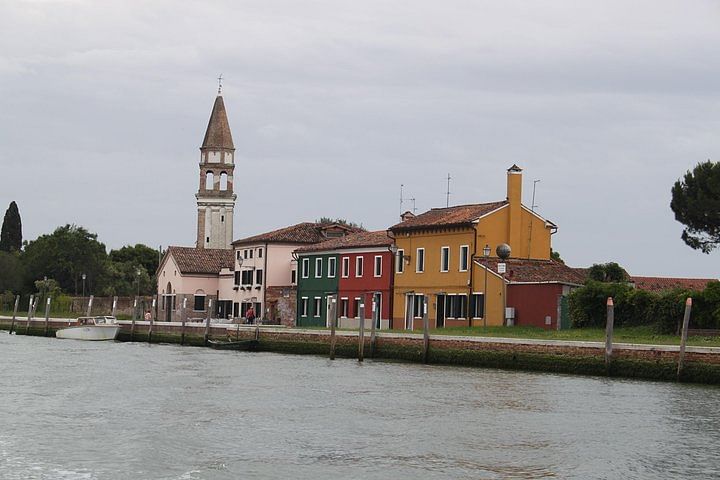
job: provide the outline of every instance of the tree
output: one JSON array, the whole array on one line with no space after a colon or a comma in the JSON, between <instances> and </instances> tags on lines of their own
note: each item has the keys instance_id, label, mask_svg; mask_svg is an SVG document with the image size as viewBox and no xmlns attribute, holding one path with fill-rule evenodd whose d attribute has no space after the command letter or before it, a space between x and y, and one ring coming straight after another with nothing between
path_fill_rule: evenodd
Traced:
<instances>
[{"instance_id":1,"label":"tree","mask_svg":"<svg viewBox=\"0 0 720 480\"><path fill-rule=\"evenodd\" d=\"M550 254L551 259L555 261L563 264L565 263L563 259L561 257L559 253L559 252L556 251L551 249L551 256Z\"/></svg>"},{"instance_id":2,"label":"tree","mask_svg":"<svg viewBox=\"0 0 720 480\"><path fill-rule=\"evenodd\" d=\"M315 222L322 225L326 225L337 224L359 230L366 231L362 224L359 224L342 218L338 218L334 219L330 217L322 217Z\"/></svg>"},{"instance_id":3,"label":"tree","mask_svg":"<svg viewBox=\"0 0 720 480\"><path fill-rule=\"evenodd\" d=\"M82 275L86 274L86 292L100 291L106 279L107 257L105 246L97 240L97 234L88 232L85 228L74 225L67 225L57 228L52 234L42 235L35 240L27 243L21 258L27 269L26 284L29 288L34 288L33 282L46 276L55 279L63 291L77 294L82 284Z\"/></svg>"},{"instance_id":4,"label":"tree","mask_svg":"<svg viewBox=\"0 0 720 480\"><path fill-rule=\"evenodd\" d=\"M627 271L615 262L610 262L603 264L593 264L588 270L588 278L597 282L610 283L624 283L628 281L629 277Z\"/></svg>"},{"instance_id":5,"label":"tree","mask_svg":"<svg viewBox=\"0 0 720 480\"><path fill-rule=\"evenodd\" d=\"M0 292L11 291L9 292L20 293L22 290L24 278L24 268L17 252L9 252L0 251Z\"/></svg>"},{"instance_id":6,"label":"tree","mask_svg":"<svg viewBox=\"0 0 720 480\"><path fill-rule=\"evenodd\" d=\"M130 263L144 268L148 274L152 275L157 270L159 261L159 251L143 244L137 244L134 246L124 246L117 250L111 250L109 254L109 258L112 262L119 263Z\"/></svg>"},{"instance_id":7,"label":"tree","mask_svg":"<svg viewBox=\"0 0 720 480\"><path fill-rule=\"evenodd\" d=\"M686 226L681 235L682 240L689 246L704 253L709 253L720 245L720 163L708 161L700 163L691 171L686 172L683 178L678 180L672 188L672 198L670 206L675 215L675 219Z\"/></svg>"},{"instance_id":8,"label":"tree","mask_svg":"<svg viewBox=\"0 0 720 480\"><path fill-rule=\"evenodd\" d=\"M22 246L22 228L21 219L17 205L15 201L12 201L9 206L5 214L1 230L0 231L0 250L8 252L13 251L20 251Z\"/></svg>"}]
</instances>

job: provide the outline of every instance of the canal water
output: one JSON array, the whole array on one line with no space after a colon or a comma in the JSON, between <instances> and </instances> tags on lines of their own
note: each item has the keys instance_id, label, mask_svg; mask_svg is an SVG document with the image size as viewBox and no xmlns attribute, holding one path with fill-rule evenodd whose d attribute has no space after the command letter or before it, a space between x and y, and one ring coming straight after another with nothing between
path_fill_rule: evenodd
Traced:
<instances>
[{"instance_id":1,"label":"canal water","mask_svg":"<svg viewBox=\"0 0 720 480\"><path fill-rule=\"evenodd\" d=\"M321 357L220 351L198 348L136 343L94 343L8 335L0 331L0 479L246 479L265 478L328 479L629 478L720 478L720 389L712 387L370 361L330 360Z\"/></svg>"}]
</instances>

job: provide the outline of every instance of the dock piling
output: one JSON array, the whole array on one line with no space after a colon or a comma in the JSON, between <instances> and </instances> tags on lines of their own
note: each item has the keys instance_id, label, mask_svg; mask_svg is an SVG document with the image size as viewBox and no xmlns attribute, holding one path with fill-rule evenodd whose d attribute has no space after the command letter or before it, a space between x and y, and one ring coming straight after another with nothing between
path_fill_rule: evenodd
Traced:
<instances>
[{"instance_id":1,"label":"dock piling","mask_svg":"<svg viewBox=\"0 0 720 480\"><path fill-rule=\"evenodd\" d=\"M613 332L614 324L614 303L612 297L608 297L607 302L607 311L606 334L605 357L605 362L607 370L608 376L610 373L610 368L612 353Z\"/></svg>"},{"instance_id":2,"label":"dock piling","mask_svg":"<svg viewBox=\"0 0 720 480\"><path fill-rule=\"evenodd\" d=\"M130 341L134 341L134 336L136 321L138 305L138 299L136 296L134 301L133 308L133 315L131 324Z\"/></svg>"},{"instance_id":3,"label":"dock piling","mask_svg":"<svg viewBox=\"0 0 720 480\"><path fill-rule=\"evenodd\" d=\"M28 335L29 333L30 326L32 317L33 306L34 300L34 295L31 295L29 299L27 318L26 330L25 334Z\"/></svg>"},{"instance_id":4,"label":"dock piling","mask_svg":"<svg viewBox=\"0 0 720 480\"><path fill-rule=\"evenodd\" d=\"M49 318L51 301L51 297L48 297L46 300L45 319L44 324L45 332L44 330L44 334L47 338L49 331Z\"/></svg>"},{"instance_id":5,"label":"dock piling","mask_svg":"<svg viewBox=\"0 0 720 480\"><path fill-rule=\"evenodd\" d=\"M427 303L427 296L423 304L423 363L428 363L429 353L429 323Z\"/></svg>"},{"instance_id":6,"label":"dock piling","mask_svg":"<svg viewBox=\"0 0 720 480\"><path fill-rule=\"evenodd\" d=\"M337 312L337 295L329 295L328 298L329 305L328 310L328 319L330 326L330 349L329 356L330 360L335 360L336 334Z\"/></svg>"},{"instance_id":7,"label":"dock piling","mask_svg":"<svg viewBox=\"0 0 720 480\"><path fill-rule=\"evenodd\" d=\"M88 302L86 315L87 317L91 316L92 307L94 299L94 295L90 295Z\"/></svg>"},{"instance_id":8,"label":"dock piling","mask_svg":"<svg viewBox=\"0 0 720 480\"><path fill-rule=\"evenodd\" d=\"M208 303L206 321L205 327L204 338L204 345L207 346L209 337L210 325L211 314L212 306L212 299L208 299Z\"/></svg>"},{"instance_id":9,"label":"dock piling","mask_svg":"<svg viewBox=\"0 0 720 480\"><path fill-rule=\"evenodd\" d=\"M359 306L359 321L358 352L358 361L363 363L364 359L364 334L365 312L365 303L364 298L361 298Z\"/></svg>"},{"instance_id":10,"label":"dock piling","mask_svg":"<svg viewBox=\"0 0 720 480\"><path fill-rule=\"evenodd\" d=\"M149 322L150 322L149 326L148 339L148 343L152 343L151 342L154 326L154 316L152 313L155 309L156 300L153 296L150 318Z\"/></svg>"},{"instance_id":11,"label":"dock piling","mask_svg":"<svg viewBox=\"0 0 720 480\"><path fill-rule=\"evenodd\" d=\"M377 314L378 322L381 317L381 312L378 311L379 306L375 299L375 295L373 295L372 308L372 320L370 342L370 357L374 359L376 348L376 316Z\"/></svg>"},{"instance_id":12,"label":"dock piling","mask_svg":"<svg viewBox=\"0 0 720 480\"><path fill-rule=\"evenodd\" d=\"M117 302L118 298L117 296L114 296L113 299L111 312L111 316L114 317L115 317L116 313Z\"/></svg>"},{"instance_id":13,"label":"dock piling","mask_svg":"<svg viewBox=\"0 0 720 480\"><path fill-rule=\"evenodd\" d=\"M183 298L183 300L181 312L181 339L180 344L184 346L185 334L186 320L186 316L187 298Z\"/></svg>"},{"instance_id":14,"label":"dock piling","mask_svg":"<svg viewBox=\"0 0 720 480\"><path fill-rule=\"evenodd\" d=\"M692 298L688 297L686 300L684 315L683 319L681 340L678 361L677 380L681 381L682 371L684 367L684 359L687 340L688 334L689 323L692 305Z\"/></svg>"},{"instance_id":15,"label":"dock piling","mask_svg":"<svg viewBox=\"0 0 720 480\"><path fill-rule=\"evenodd\" d=\"M17 295L15 300L13 313L9 334L12 334L15 322L17 317L17 313L19 306L20 299L20 295Z\"/></svg>"}]
</instances>

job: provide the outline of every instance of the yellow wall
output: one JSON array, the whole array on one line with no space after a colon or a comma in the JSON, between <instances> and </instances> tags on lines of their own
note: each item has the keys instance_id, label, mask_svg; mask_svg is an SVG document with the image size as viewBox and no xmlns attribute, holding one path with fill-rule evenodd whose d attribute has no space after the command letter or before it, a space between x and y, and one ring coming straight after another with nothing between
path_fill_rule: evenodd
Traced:
<instances>
[{"instance_id":1,"label":"yellow wall","mask_svg":"<svg viewBox=\"0 0 720 480\"><path fill-rule=\"evenodd\" d=\"M482 249L487 243L491 248L491 256L496 256L496 248L499 244L506 243L511 246L511 258L550 259L551 229L545 226L544 221L524 208L520 208L520 221L516 222L519 227L519 233L513 242L508 235L508 226L510 222L511 207L507 206L494 213L480 219L477 225L477 234L478 254L482 256Z\"/></svg>"}]
</instances>

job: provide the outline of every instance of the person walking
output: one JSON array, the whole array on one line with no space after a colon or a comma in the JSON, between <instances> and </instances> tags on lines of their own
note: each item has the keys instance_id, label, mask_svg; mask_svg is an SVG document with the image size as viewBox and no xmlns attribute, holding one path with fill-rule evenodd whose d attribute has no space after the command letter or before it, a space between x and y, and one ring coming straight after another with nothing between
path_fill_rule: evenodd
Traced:
<instances>
[{"instance_id":1,"label":"person walking","mask_svg":"<svg viewBox=\"0 0 720 480\"><path fill-rule=\"evenodd\" d=\"M150 310L147 310L144 316L144 320L146 321L150 321L152 319L152 315Z\"/></svg>"},{"instance_id":2,"label":"person walking","mask_svg":"<svg viewBox=\"0 0 720 480\"><path fill-rule=\"evenodd\" d=\"M248 325L249 324L253 324L255 320L256 316L254 310L252 306L250 306L246 312L246 317Z\"/></svg>"}]
</instances>

